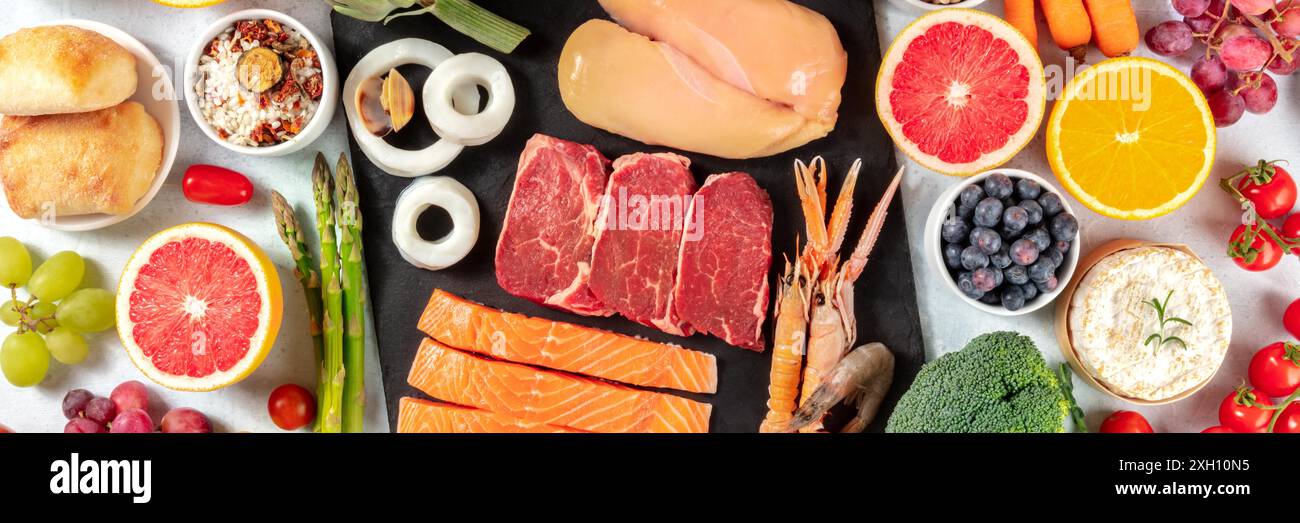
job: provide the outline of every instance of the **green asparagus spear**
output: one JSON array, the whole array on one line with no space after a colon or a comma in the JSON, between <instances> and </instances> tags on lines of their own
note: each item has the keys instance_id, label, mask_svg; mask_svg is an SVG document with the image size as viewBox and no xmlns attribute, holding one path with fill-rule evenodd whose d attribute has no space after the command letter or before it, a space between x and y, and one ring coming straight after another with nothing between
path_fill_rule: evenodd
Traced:
<instances>
[{"instance_id":1,"label":"green asparagus spear","mask_svg":"<svg viewBox=\"0 0 1300 523\"><path fill-rule=\"evenodd\" d=\"M342 359L343 343L342 308L342 295L338 264L339 260L335 236L335 212L332 205L333 190L330 170L323 154L317 153L313 172L313 184L317 215L317 223L321 247L321 280L323 292L324 315L322 322L324 341L324 364L321 380L326 383L325 392L319 400L318 415L323 417L321 431L328 433L341 432L342 418L341 408L345 375Z\"/></svg>"},{"instance_id":2,"label":"green asparagus spear","mask_svg":"<svg viewBox=\"0 0 1300 523\"><path fill-rule=\"evenodd\" d=\"M339 249L342 273L344 331L343 360L346 371L343 392L342 414L343 432L364 432L365 389L364 384L365 344L365 315L366 291L364 287L364 263L361 238L362 220L354 175L345 153L340 155L335 172L335 202L339 223Z\"/></svg>"},{"instance_id":3,"label":"green asparagus spear","mask_svg":"<svg viewBox=\"0 0 1300 523\"><path fill-rule=\"evenodd\" d=\"M319 272L293 208L281 194L272 190L272 206L278 232L288 249L295 263L294 272L304 290L309 314L310 332L313 341L317 382L317 398L323 398L325 390L325 381L319 379L323 371L324 356L323 336L321 328L323 309ZM322 416L317 416L314 427L315 431L320 432Z\"/></svg>"}]
</instances>

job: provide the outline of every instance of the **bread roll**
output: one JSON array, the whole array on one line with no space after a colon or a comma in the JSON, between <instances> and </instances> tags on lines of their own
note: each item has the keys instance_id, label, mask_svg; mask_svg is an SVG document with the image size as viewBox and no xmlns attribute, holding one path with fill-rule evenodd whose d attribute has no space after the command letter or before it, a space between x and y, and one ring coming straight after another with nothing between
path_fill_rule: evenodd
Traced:
<instances>
[{"instance_id":1,"label":"bread roll","mask_svg":"<svg viewBox=\"0 0 1300 523\"><path fill-rule=\"evenodd\" d=\"M0 39L0 115L34 115L88 112L115 106L130 97L137 88L136 60L132 54L112 40L96 32L71 26L44 26L24 29Z\"/></svg>"},{"instance_id":2,"label":"bread roll","mask_svg":"<svg viewBox=\"0 0 1300 523\"><path fill-rule=\"evenodd\" d=\"M129 101L110 108L87 113L38 116L5 116L0 122L0 176L10 208L21 218L34 218L48 215L65 216L98 213L125 215L132 211L136 202L149 190L160 166L163 154L163 137L161 127L137 102Z\"/></svg>"}]
</instances>

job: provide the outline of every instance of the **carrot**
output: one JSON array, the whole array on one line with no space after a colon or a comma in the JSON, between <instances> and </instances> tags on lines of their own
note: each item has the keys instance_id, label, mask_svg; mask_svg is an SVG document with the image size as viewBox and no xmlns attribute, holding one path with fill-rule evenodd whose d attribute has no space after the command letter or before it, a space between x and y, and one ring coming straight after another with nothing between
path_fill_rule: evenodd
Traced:
<instances>
[{"instance_id":1,"label":"carrot","mask_svg":"<svg viewBox=\"0 0 1300 523\"><path fill-rule=\"evenodd\" d=\"M1013 26L1029 40L1032 46L1036 48L1037 42L1037 28L1035 18L1035 0L1005 0L1005 20Z\"/></svg>"},{"instance_id":2,"label":"carrot","mask_svg":"<svg viewBox=\"0 0 1300 523\"><path fill-rule=\"evenodd\" d=\"M1088 15L1082 0L1041 0L1041 6L1051 34L1058 47L1069 52L1076 61L1082 63L1086 54L1087 46L1092 38L1092 29Z\"/></svg>"},{"instance_id":3,"label":"carrot","mask_svg":"<svg viewBox=\"0 0 1300 523\"><path fill-rule=\"evenodd\" d=\"M1085 0L1085 4L1091 20L1097 46L1106 57L1126 56L1137 48L1139 40L1139 29L1137 20L1130 0Z\"/></svg>"}]
</instances>

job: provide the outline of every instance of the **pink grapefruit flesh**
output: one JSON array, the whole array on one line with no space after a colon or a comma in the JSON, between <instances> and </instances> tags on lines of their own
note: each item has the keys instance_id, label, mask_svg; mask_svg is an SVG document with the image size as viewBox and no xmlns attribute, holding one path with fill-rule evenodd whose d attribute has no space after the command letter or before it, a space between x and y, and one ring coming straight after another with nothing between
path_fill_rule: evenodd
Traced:
<instances>
[{"instance_id":1,"label":"pink grapefruit flesh","mask_svg":"<svg viewBox=\"0 0 1300 523\"><path fill-rule=\"evenodd\" d=\"M877 112L896 145L915 161L932 170L951 175L970 175L1002 165L1017 153L1034 137L1045 110L1045 91L1043 67L1032 45L1016 30L995 16L964 9L944 9L918 19L901 33L886 53L877 81Z\"/></svg>"}]
</instances>

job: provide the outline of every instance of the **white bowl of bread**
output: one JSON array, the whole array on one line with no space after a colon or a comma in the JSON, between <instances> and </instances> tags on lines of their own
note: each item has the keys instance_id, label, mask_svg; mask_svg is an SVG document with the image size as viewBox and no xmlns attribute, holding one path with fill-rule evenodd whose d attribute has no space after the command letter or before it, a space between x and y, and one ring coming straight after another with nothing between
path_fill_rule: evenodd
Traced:
<instances>
[{"instance_id":1,"label":"white bowl of bread","mask_svg":"<svg viewBox=\"0 0 1300 523\"><path fill-rule=\"evenodd\" d=\"M177 153L180 122L179 109L170 75L149 48L119 29L90 20L67 20L20 30L0 39L0 171L0 189L11 213L55 230L90 231L121 222L142 210L162 187Z\"/></svg>"}]
</instances>

